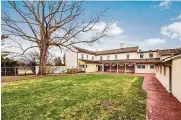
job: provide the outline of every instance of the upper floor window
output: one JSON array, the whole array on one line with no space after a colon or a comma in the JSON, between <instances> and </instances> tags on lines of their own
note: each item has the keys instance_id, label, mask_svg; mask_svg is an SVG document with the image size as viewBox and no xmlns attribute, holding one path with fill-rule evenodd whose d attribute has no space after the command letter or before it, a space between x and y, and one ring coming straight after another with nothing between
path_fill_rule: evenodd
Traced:
<instances>
[{"instance_id":1,"label":"upper floor window","mask_svg":"<svg viewBox=\"0 0 181 120\"><path fill-rule=\"evenodd\" d=\"M149 57L152 58L153 58L153 53L149 53Z\"/></svg>"},{"instance_id":2,"label":"upper floor window","mask_svg":"<svg viewBox=\"0 0 181 120\"><path fill-rule=\"evenodd\" d=\"M107 56L107 60L110 60L110 56Z\"/></svg>"},{"instance_id":3,"label":"upper floor window","mask_svg":"<svg viewBox=\"0 0 181 120\"><path fill-rule=\"evenodd\" d=\"M81 59L84 59L84 54L81 54Z\"/></svg>"},{"instance_id":4,"label":"upper floor window","mask_svg":"<svg viewBox=\"0 0 181 120\"><path fill-rule=\"evenodd\" d=\"M115 55L115 60L117 60L117 55Z\"/></svg>"},{"instance_id":5,"label":"upper floor window","mask_svg":"<svg viewBox=\"0 0 181 120\"><path fill-rule=\"evenodd\" d=\"M129 54L126 54L126 58L129 59Z\"/></svg>"},{"instance_id":6,"label":"upper floor window","mask_svg":"<svg viewBox=\"0 0 181 120\"><path fill-rule=\"evenodd\" d=\"M88 56L87 54L87 58L88 60Z\"/></svg>"},{"instance_id":7,"label":"upper floor window","mask_svg":"<svg viewBox=\"0 0 181 120\"><path fill-rule=\"evenodd\" d=\"M102 60L102 56L100 56L100 60Z\"/></svg>"},{"instance_id":8,"label":"upper floor window","mask_svg":"<svg viewBox=\"0 0 181 120\"><path fill-rule=\"evenodd\" d=\"M150 69L154 69L154 65L150 65Z\"/></svg>"},{"instance_id":9,"label":"upper floor window","mask_svg":"<svg viewBox=\"0 0 181 120\"><path fill-rule=\"evenodd\" d=\"M92 60L94 60L94 56L92 56Z\"/></svg>"},{"instance_id":10,"label":"upper floor window","mask_svg":"<svg viewBox=\"0 0 181 120\"><path fill-rule=\"evenodd\" d=\"M140 58L143 58L144 57L144 53L140 53Z\"/></svg>"}]
</instances>

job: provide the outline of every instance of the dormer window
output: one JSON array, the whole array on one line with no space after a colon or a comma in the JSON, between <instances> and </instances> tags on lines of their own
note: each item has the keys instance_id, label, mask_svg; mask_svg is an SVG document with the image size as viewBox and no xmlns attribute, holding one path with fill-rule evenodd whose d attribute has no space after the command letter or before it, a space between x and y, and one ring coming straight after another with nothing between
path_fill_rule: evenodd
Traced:
<instances>
[{"instance_id":1,"label":"dormer window","mask_svg":"<svg viewBox=\"0 0 181 120\"><path fill-rule=\"evenodd\" d=\"M153 58L153 53L149 53L149 57L152 58Z\"/></svg>"},{"instance_id":2,"label":"dormer window","mask_svg":"<svg viewBox=\"0 0 181 120\"><path fill-rule=\"evenodd\" d=\"M140 53L140 58L143 58L144 57L144 53Z\"/></svg>"},{"instance_id":3,"label":"dormer window","mask_svg":"<svg viewBox=\"0 0 181 120\"><path fill-rule=\"evenodd\" d=\"M115 60L117 60L117 55L115 55Z\"/></svg>"},{"instance_id":4,"label":"dormer window","mask_svg":"<svg viewBox=\"0 0 181 120\"><path fill-rule=\"evenodd\" d=\"M110 56L107 56L107 60L110 60Z\"/></svg>"},{"instance_id":5,"label":"dormer window","mask_svg":"<svg viewBox=\"0 0 181 120\"><path fill-rule=\"evenodd\" d=\"M81 59L84 59L84 54L81 54Z\"/></svg>"},{"instance_id":6,"label":"dormer window","mask_svg":"<svg viewBox=\"0 0 181 120\"><path fill-rule=\"evenodd\" d=\"M129 54L126 54L126 58L129 59Z\"/></svg>"}]
</instances>

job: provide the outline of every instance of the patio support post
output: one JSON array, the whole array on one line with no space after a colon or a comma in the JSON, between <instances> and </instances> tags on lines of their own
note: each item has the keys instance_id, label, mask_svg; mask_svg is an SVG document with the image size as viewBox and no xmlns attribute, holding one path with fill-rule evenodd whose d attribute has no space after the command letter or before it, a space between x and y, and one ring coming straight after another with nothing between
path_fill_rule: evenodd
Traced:
<instances>
[{"instance_id":1,"label":"patio support post","mask_svg":"<svg viewBox=\"0 0 181 120\"><path fill-rule=\"evenodd\" d=\"M125 64L125 74L126 72L126 62Z\"/></svg>"},{"instance_id":2,"label":"patio support post","mask_svg":"<svg viewBox=\"0 0 181 120\"><path fill-rule=\"evenodd\" d=\"M110 74L111 72L111 62L110 64Z\"/></svg>"},{"instance_id":3,"label":"patio support post","mask_svg":"<svg viewBox=\"0 0 181 120\"><path fill-rule=\"evenodd\" d=\"M118 72L118 62L117 64L117 74Z\"/></svg>"},{"instance_id":4,"label":"patio support post","mask_svg":"<svg viewBox=\"0 0 181 120\"><path fill-rule=\"evenodd\" d=\"M102 72L104 72L104 71L105 67L104 69L104 64L102 64Z\"/></svg>"}]
</instances>

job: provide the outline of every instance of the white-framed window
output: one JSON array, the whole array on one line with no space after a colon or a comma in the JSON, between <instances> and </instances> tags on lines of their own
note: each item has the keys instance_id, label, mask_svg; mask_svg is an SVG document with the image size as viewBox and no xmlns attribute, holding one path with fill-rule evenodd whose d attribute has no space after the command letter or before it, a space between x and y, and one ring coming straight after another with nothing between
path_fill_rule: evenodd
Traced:
<instances>
[{"instance_id":1,"label":"white-framed window","mask_svg":"<svg viewBox=\"0 0 181 120\"><path fill-rule=\"evenodd\" d=\"M144 53L140 53L140 58L144 58Z\"/></svg>"},{"instance_id":2,"label":"white-framed window","mask_svg":"<svg viewBox=\"0 0 181 120\"><path fill-rule=\"evenodd\" d=\"M107 60L110 60L110 56L107 56Z\"/></svg>"},{"instance_id":3,"label":"white-framed window","mask_svg":"<svg viewBox=\"0 0 181 120\"><path fill-rule=\"evenodd\" d=\"M84 59L84 54L81 54L81 59Z\"/></svg>"},{"instance_id":4,"label":"white-framed window","mask_svg":"<svg viewBox=\"0 0 181 120\"><path fill-rule=\"evenodd\" d=\"M142 64L136 66L138 67L136 68L141 69L145 69L145 65L140 65Z\"/></svg>"},{"instance_id":5,"label":"white-framed window","mask_svg":"<svg viewBox=\"0 0 181 120\"><path fill-rule=\"evenodd\" d=\"M150 65L150 69L154 69L156 67L154 65Z\"/></svg>"},{"instance_id":6,"label":"white-framed window","mask_svg":"<svg viewBox=\"0 0 181 120\"><path fill-rule=\"evenodd\" d=\"M126 58L129 59L129 54L126 54Z\"/></svg>"},{"instance_id":7,"label":"white-framed window","mask_svg":"<svg viewBox=\"0 0 181 120\"><path fill-rule=\"evenodd\" d=\"M115 55L115 60L117 60L117 55Z\"/></svg>"},{"instance_id":8,"label":"white-framed window","mask_svg":"<svg viewBox=\"0 0 181 120\"><path fill-rule=\"evenodd\" d=\"M87 58L88 60L88 56L87 54Z\"/></svg>"},{"instance_id":9,"label":"white-framed window","mask_svg":"<svg viewBox=\"0 0 181 120\"><path fill-rule=\"evenodd\" d=\"M152 58L153 58L153 53L149 53L149 57Z\"/></svg>"}]
</instances>

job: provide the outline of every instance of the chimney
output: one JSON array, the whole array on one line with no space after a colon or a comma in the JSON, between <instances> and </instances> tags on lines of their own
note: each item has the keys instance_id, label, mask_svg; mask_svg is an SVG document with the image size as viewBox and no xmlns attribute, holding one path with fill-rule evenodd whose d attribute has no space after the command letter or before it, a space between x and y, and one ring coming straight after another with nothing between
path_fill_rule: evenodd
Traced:
<instances>
[{"instance_id":1,"label":"chimney","mask_svg":"<svg viewBox=\"0 0 181 120\"><path fill-rule=\"evenodd\" d=\"M120 48L124 48L124 43L120 43Z\"/></svg>"}]
</instances>

